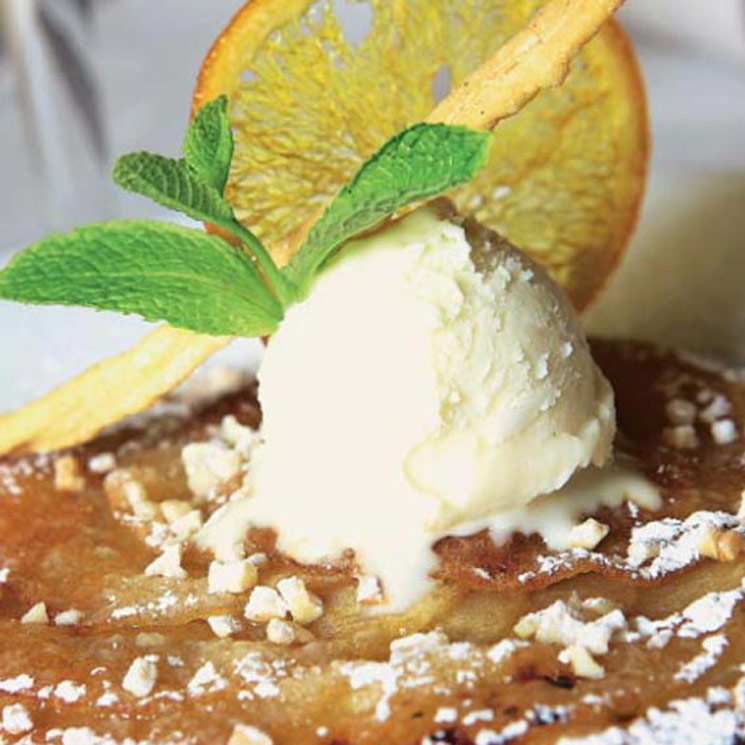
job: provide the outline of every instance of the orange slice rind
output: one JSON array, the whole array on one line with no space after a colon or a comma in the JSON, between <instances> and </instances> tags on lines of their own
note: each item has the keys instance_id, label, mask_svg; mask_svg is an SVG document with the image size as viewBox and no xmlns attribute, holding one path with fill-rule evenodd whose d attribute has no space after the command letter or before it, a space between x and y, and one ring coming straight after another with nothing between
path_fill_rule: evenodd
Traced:
<instances>
[{"instance_id":1,"label":"orange slice rind","mask_svg":"<svg viewBox=\"0 0 745 745\"><path fill-rule=\"evenodd\" d=\"M229 342L230 337L213 337L165 326L153 331L124 353L100 362L33 403L0 418L0 453L56 450L88 440L107 426L145 409L178 385L203 362Z\"/></svg>"}]
</instances>

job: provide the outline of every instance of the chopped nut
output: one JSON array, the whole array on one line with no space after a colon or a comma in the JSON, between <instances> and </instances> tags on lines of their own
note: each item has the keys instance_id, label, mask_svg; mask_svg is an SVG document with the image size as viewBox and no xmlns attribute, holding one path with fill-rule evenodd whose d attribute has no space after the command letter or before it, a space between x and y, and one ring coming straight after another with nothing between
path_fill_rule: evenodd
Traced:
<instances>
[{"instance_id":1,"label":"chopped nut","mask_svg":"<svg viewBox=\"0 0 745 745\"><path fill-rule=\"evenodd\" d=\"M674 425L678 425L693 424L696 418L697 410L697 406L692 402L679 398L675 398L668 401L665 408L668 421Z\"/></svg>"},{"instance_id":2,"label":"chopped nut","mask_svg":"<svg viewBox=\"0 0 745 745\"><path fill-rule=\"evenodd\" d=\"M658 556L660 552L660 544L654 541L638 540L632 540L629 545L627 553L629 564L634 567L642 566L645 562Z\"/></svg>"},{"instance_id":3,"label":"chopped nut","mask_svg":"<svg viewBox=\"0 0 745 745\"><path fill-rule=\"evenodd\" d=\"M703 537L699 549L699 553L703 556L719 561L728 562L734 561L745 553L745 536L736 530L732 529L710 529Z\"/></svg>"},{"instance_id":4,"label":"chopped nut","mask_svg":"<svg viewBox=\"0 0 745 745\"><path fill-rule=\"evenodd\" d=\"M147 566L144 572L146 576L158 576L172 578L183 579L187 577L187 573L181 566L181 546L178 544L171 544L164 547L162 553Z\"/></svg>"},{"instance_id":5,"label":"chopped nut","mask_svg":"<svg viewBox=\"0 0 745 745\"><path fill-rule=\"evenodd\" d=\"M735 442L738 438L737 430L734 422L730 419L722 419L712 423L710 428L712 437L715 443L719 445L726 445Z\"/></svg>"},{"instance_id":6,"label":"chopped nut","mask_svg":"<svg viewBox=\"0 0 745 745\"><path fill-rule=\"evenodd\" d=\"M54 482L55 488L59 491L74 492L78 492L83 490L85 486L85 480L79 460L71 454L67 454L56 459L54 463Z\"/></svg>"},{"instance_id":7,"label":"chopped nut","mask_svg":"<svg viewBox=\"0 0 745 745\"><path fill-rule=\"evenodd\" d=\"M383 602L383 595L380 583L377 577L369 575L364 575L357 578L358 582L356 596L357 603L361 605L375 605Z\"/></svg>"},{"instance_id":8,"label":"chopped nut","mask_svg":"<svg viewBox=\"0 0 745 745\"><path fill-rule=\"evenodd\" d=\"M193 494L200 498L207 498L219 487L225 484L234 478L240 473L242 462L240 454L220 443L209 443L192 443L182 448L182 460L186 472L188 485Z\"/></svg>"},{"instance_id":9,"label":"chopped nut","mask_svg":"<svg viewBox=\"0 0 745 745\"><path fill-rule=\"evenodd\" d=\"M676 449L694 449L698 447L699 443L695 428L691 425L677 425L679 426L670 427L663 429L663 440L667 445Z\"/></svg>"},{"instance_id":10,"label":"chopped nut","mask_svg":"<svg viewBox=\"0 0 745 745\"><path fill-rule=\"evenodd\" d=\"M619 607L616 604L608 598L602 597L596 597L592 598L587 598L581 602L581 607L585 610L598 616L603 616L611 613Z\"/></svg>"},{"instance_id":11,"label":"chopped nut","mask_svg":"<svg viewBox=\"0 0 745 745\"><path fill-rule=\"evenodd\" d=\"M321 599L309 592L301 579L297 577L290 577L281 580L277 583L277 587L293 618L296 622L305 625L317 620L323 613L323 604Z\"/></svg>"},{"instance_id":12,"label":"chopped nut","mask_svg":"<svg viewBox=\"0 0 745 745\"><path fill-rule=\"evenodd\" d=\"M131 694L139 698L146 696L152 691L156 683L158 674L157 666L156 662L145 657L138 657L131 664L122 682L122 687Z\"/></svg>"},{"instance_id":13,"label":"chopped nut","mask_svg":"<svg viewBox=\"0 0 745 745\"><path fill-rule=\"evenodd\" d=\"M97 474L105 474L115 469L116 467L116 457L111 453L101 453L90 458L88 462L88 470Z\"/></svg>"},{"instance_id":14,"label":"chopped nut","mask_svg":"<svg viewBox=\"0 0 745 745\"><path fill-rule=\"evenodd\" d=\"M141 501L143 502L138 502L133 505L133 511L136 517L142 520L158 520L162 514L159 506L157 503L149 501Z\"/></svg>"},{"instance_id":15,"label":"chopped nut","mask_svg":"<svg viewBox=\"0 0 745 745\"><path fill-rule=\"evenodd\" d=\"M227 745L273 745L273 739L262 731L252 726L244 725L240 725L235 726Z\"/></svg>"},{"instance_id":16,"label":"chopped nut","mask_svg":"<svg viewBox=\"0 0 745 745\"><path fill-rule=\"evenodd\" d=\"M268 556L264 553L255 553L250 555L247 560L257 567L262 566L268 562Z\"/></svg>"},{"instance_id":17,"label":"chopped nut","mask_svg":"<svg viewBox=\"0 0 745 745\"><path fill-rule=\"evenodd\" d=\"M709 404L699 414L699 419L704 422L708 423L712 423L716 420L726 416L731 412L731 404L722 394L716 394Z\"/></svg>"},{"instance_id":18,"label":"chopped nut","mask_svg":"<svg viewBox=\"0 0 745 745\"><path fill-rule=\"evenodd\" d=\"M273 618L284 618L288 612L288 608L285 602L276 590L272 588L264 586L257 586L253 590L244 610L244 614L247 619L254 622L263 623L267 622Z\"/></svg>"},{"instance_id":19,"label":"chopped nut","mask_svg":"<svg viewBox=\"0 0 745 745\"><path fill-rule=\"evenodd\" d=\"M122 482L122 491L127 502L133 509L136 505L149 502L147 492L143 484L130 476L130 477Z\"/></svg>"},{"instance_id":20,"label":"chopped nut","mask_svg":"<svg viewBox=\"0 0 745 745\"><path fill-rule=\"evenodd\" d=\"M17 703L4 706L2 710L2 716L0 722L0 728L4 730L11 735L20 735L33 729L33 723L26 708L23 704ZM1 735L0 741L4 741Z\"/></svg>"},{"instance_id":21,"label":"chopped nut","mask_svg":"<svg viewBox=\"0 0 745 745\"><path fill-rule=\"evenodd\" d=\"M26 624L49 624L49 619L45 603L43 602L38 602L27 611L21 618L21 623Z\"/></svg>"},{"instance_id":22,"label":"chopped nut","mask_svg":"<svg viewBox=\"0 0 745 745\"><path fill-rule=\"evenodd\" d=\"M536 613L527 614L519 619L513 629L514 633L521 639L527 639L533 637L539 629L539 619Z\"/></svg>"},{"instance_id":23,"label":"chopped nut","mask_svg":"<svg viewBox=\"0 0 745 745\"><path fill-rule=\"evenodd\" d=\"M249 427L243 425L232 415L225 416L221 423L220 433L224 440L235 450L245 458L248 458L253 447L258 437L257 433Z\"/></svg>"},{"instance_id":24,"label":"chopped nut","mask_svg":"<svg viewBox=\"0 0 745 745\"><path fill-rule=\"evenodd\" d=\"M103 486L111 507L113 511L124 512L133 512L135 516L143 520L151 520L158 519L161 515L160 505L149 500L146 489L140 481L136 480L128 469L118 468L107 474L104 479Z\"/></svg>"},{"instance_id":25,"label":"chopped nut","mask_svg":"<svg viewBox=\"0 0 745 745\"><path fill-rule=\"evenodd\" d=\"M587 649L581 646L570 646L563 650L559 655L559 659L562 663L570 665L575 675L582 678L597 679L604 677L605 671L603 667L597 663Z\"/></svg>"},{"instance_id":26,"label":"chopped nut","mask_svg":"<svg viewBox=\"0 0 745 745\"><path fill-rule=\"evenodd\" d=\"M177 500L166 500L160 503L161 510L165 519L169 524L175 522L189 513L193 510L193 506L189 501L183 500Z\"/></svg>"},{"instance_id":27,"label":"chopped nut","mask_svg":"<svg viewBox=\"0 0 745 745\"><path fill-rule=\"evenodd\" d=\"M268 623L266 630L267 640L274 644L288 646L292 644L296 641L296 636L295 629L292 623L278 618L271 618Z\"/></svg>"},{"instance_id":28,"label":"chopped nut","mask_svg":"<svg viewBox=\"0 0 745 745\"><path fill-rule=\"evenodd\" d=\"M238 620L229 615L220 615L216 616L211 616L207 618L207 622L214 634L220 638L226 638L239 631L240 631L240 624Z\"/></svg>"},{"instance_id":29,"label":"chopped nut","mask_svg":"<svg viewBox=\"0 0 745 745\"><path fill-rule=\"evenodd\" d=\"M79 610L75 609L70 609L59 613L55 616L54 621L55 625L62 626L77 625L83 617L83 613Z\"/></svg>"},{"instance_id":30,"label":"chopped nut","mask_svg":"<svg viewBox=\"0 0 745 745\"><path fill-rule=\"evenodd\" d=\"M202 513L198 510L192 510L186 514L171 523L170 528L175 538L180 542L185 541L198 532L201 528L203 524Z\"/></svg>"},{"instance_id":31,"label":"chopped nut","mask_svg":"<svg viewBox=\"0 0 745 745\"><path fill-rule=\"evenodd\" d=\"M526 615L520 619L514 628L515 633L522 639L533 637L541 643L559 644L565 647L582 646L594 654L606 654L609 648L609 644L614 634L625 629L627 624L623 611L616 609L605 615L590 621L585 621L574 600L568 604L561 600L557 600L551 605L543 609Z\"/></svg>"},{"instance_id":32,"label":"chopped nut","mask_svg":"<svg viewBox=\"0 0 745 745\"><path fill-rule=\"evenodd\" d=\"M246 549L242 540L233 542L221 541L215 546L213 548L216 558L222 561L230 561L241 560L246 557Z\"/></svg>"},{"instance_id":33,"label":"chopped nut","mask_svg":"<svg viewBox=\"0 0 745 745\"><path fill-rule=\"evenodd\" d=\"M258 573L256 567L248 560L241 560L227 561L215 560L210 564L208 572L208 593L230 593L239 594L255 586L258 580Z\"/></svg>"},{"instance_id":34,"label":"chopped nut","mask_svg":"<svg viewBox=\"0 0 745 745\"><path fill-rule=\"evenodd\" d=\"M582 523L572 527L570 537L570 546L576 548L582 548L592 550L606 537L610 530L609 526L593 518L588 518Z\"/></svg>"}]
</instances>

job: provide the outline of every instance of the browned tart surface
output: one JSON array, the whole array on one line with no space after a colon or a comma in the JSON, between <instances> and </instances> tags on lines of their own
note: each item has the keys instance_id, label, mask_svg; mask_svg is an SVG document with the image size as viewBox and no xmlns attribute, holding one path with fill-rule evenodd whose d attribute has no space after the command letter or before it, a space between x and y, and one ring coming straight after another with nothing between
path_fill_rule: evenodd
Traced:
<instances>
[{"instance_id":1,"label":"browned tart surface","mask_svg":"<svg viewBox=\"0 0 745 745\"><path fill-rule=\"evenodd\" d=\"M402 615L371 614L359 606L354 561L335 567L300 567L273 553L273 534L258 530L247 537L246 553L258 567L240 592L207 592L211 557L197 550L190 538L195 520L204 519L239 486L244 465L228 445L220 445L229 465L218 488L199 499L188 486L181 450L189 443L211 441L227 414L254 428L260 417L251 387L225 398L196 415L163 414L143 428L121 431L63 456L6 459L0 467L0 742L59 743L191 743L245 745L372 745L545 743L586 741L598 745L673 743L722 744L745 741L745 646L744 531L738 518L745 481L744 452L745 389L732 372L714 370L640 344L595 342L594 355L616 389L620 446L663 491L664 509L649 513L629 505L594 516L612 530L596 547L552 554L538 537L517 535L506 545L495 546L486 534L439 542L438 582L430 596ZM324 606L317 620L274 623L267 639L267 622L243 612L255 584L272 589L282 577L300 578ZM169 541L179 560L145 571Z\"/></svg>"}]
</instances>

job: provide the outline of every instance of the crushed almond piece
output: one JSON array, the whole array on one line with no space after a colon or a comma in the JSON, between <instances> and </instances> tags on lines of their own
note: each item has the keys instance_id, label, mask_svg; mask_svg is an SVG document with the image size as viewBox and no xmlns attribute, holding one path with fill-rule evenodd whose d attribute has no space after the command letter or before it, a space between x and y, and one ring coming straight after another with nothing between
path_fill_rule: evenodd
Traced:
<instances>
[{"instance_id":1,"label":"crushed almond piece","mask_svg":"<svg viewBox=\"0 0 745 745\"><path fill-rule=\"evenodd\" d=\"M134 508L138 504L149 502L147 491L142 483L129 476L122 484L122 491L126 500L127 504Z\"/></svg>"},{"instance_id":2,"label":"crushed almond piece","mask_svg":"<svg viewBox=\"0 0 745 745\"><path fill-rule=\"evenodd\" d=\"M608 534L610 530L609 526L600 522L594 518L589 518L581 523L572 527L570 535L569 546L575 548L582 548L590 550L594 549Z\"/></svg>"},{"instance_id":3,"label":"crushed almond piece","mask_svg":"<svg viewBox=\"0 0 745 745\"><path fill-rule=\"evenodd\" d=\"M357 577L357 583L356 599L358 604L363 605L374 605L382 603L384 598L379 579L371 575L365 575Z\"/></svg>"},{"instance_id":4,"label":"crushed almond piece","mask_svg":"<svg viewBox=\"0 0 745 745\"><path fill-rule=\"evenodd\" d=\"M745 553L745 536L736 530L718 529L713 529L706 532L699 546L699 553L703 556L719 561L728 562L734 561Z\"/></svg>"},{"instance_id":5,"label":"crushed almond piece","mask_svg":"<svg viewBox=\"0 0 745 745\"><path fill-rule=\"evenodd\" d=\"M204 499L208 498L216 489L232 480L240 473L243 460L240 454L221 443L209 442L205 443L192 443L185 446L181 454L190 490L197 497Z\"/></svg>"},{"instance_id":6,"label":"crushed almond piece","mask_svg":"<svg viewBox=\"0 0 745 745\"><path fill-rule=\"evenodd\" d=\"M710 424L723 417L727 416L731 410L731 404L724 395L716 394L711 401L699 414L699 420Z\"/></svg>"},{"instance_id":7,"label":"crushed almond piece","mask_svg":"<svg viewBox=\"0 0 745 745\"><path fill-rule=\"evenodd\" d=\"M105 474L115 469L117 464L114 454L108 452L104 452L91 457L88 462L88 470L96 474Z\"/></svg>"},{"instance_id":8,"label":"crushed almond piece","mask_svg":"<svg viewBox=\"0 0 745 745\"><path fill-rule=\"evenodd\" d=\"M323 602L316 596L308 591L303 580L297 577L290 577L281 580L277 583L277 587L293 618L298 623L304 625L312 623L323 614Z\"/></svg>"},{"instance_id":9,"label":"crushed almond piece","mask_svg":"<svg viewBox=\"0 0 745 745\"><path fill-rule=\"evenodd\" d=\"M598 616L604 616L618 609L618 605L608 598L602 597L586 598L581 603L582 608L587 611Z\"/></svg>"},{"instance_id":10,"label":"crushed almond piece","mask_svg":"<svg viewBox=\"0 0 745 745\"><path fill-rule=\"evenodd\" d=\"M726 445L735 442L738 438L737 430L734 422L730 419L722 419L712 423L710 427L712 438L717 445Z\"/></svg>"},{"instance_id":11,"label":"crushed almond piece","mask_svg":"<svg viewBox=\"0 0 745 745\"><path fill-rule=\"evenodd\" d=\"M286 646L292 645L296 640L296 633L293 624L285 620L277 618L273 618L268 621L266 632L267 640L274 644Z\"/></svg>"},{"instance_id":12,"label":"crushed almond piece","mask_svg":"<svg viewBox=\"0 0 745 745\"><path fill-rule=\"evenodd\" d=\"M579 677L591 679L600 679L604 677L605 673L605 669L599 665L585 647L579 646L570 646L560 652L558 657L560 662L570 665L575 675Z\"/></svg>"},{"instance_id":13,"label":"crushed almond piece","mask_svg":"<svg viewBox=\"0 0 745 745\"><path fill-rule=\"evenodd\" d=\"M263 623L267 622L273 618L284 618L288 612L288 608L285 602L278 592L272 588L264 586L257 586L253 590L245 607L244 614L247 619L254 622Z\"/></svg>"},{"instance_id":14,"label":"crushed almond piece","mask_svg":"<svg viewBox=\"0 0 745 745\"><path fill-rule=\"evenodd\" d=\"M57 614L54 619L55 626L67 626L79 624L83 617L83 613L79 610L72 608Z\"/></svg>"},{"instance_id":15,"label":"crushed almond piece","mask_svg":"<svg viewBox=\"0 0 745 745\"><path fill-rule=\"evenodd\" d=\"M679 398L675 398L668 401L665 408L668 421L674 425L679 425L692 424L696 421L697 407L693 402Z\"/></svg>"},{"instance_id":16,"label":"crushed almond piece","mask_svg":"<svg viewBox=\"0 0 745 745\"><path fill-rule=\"evenodd\" d=\"M22 624L49 624L49 618L46 606L44 602L38 602L27 611L20 619Z\"/></svg>"},{"instance_id":17,"label":"crushed almond piece","mask_svg":"<svg viewBox=\"0 0 745 745\"><path fill-rule=\"evenodd\" d=\"M79 460L71 454L67 454L56 459L54 463L54 485L56 490L67 492L81 492L85 487L85 478Z\"/></svg>"},{"instance_id":18,"label":"crushed almond piece","mask_svg":"<svg viewBox=\"0 0 745 745\"><path fill-rule=\"evenodd\" d=\"M226 415L221 422L220 433L223 439L237 452L245 458L249 457L252 449L258 437L257 433L249 427L242 424L232 415Z\"/></svg>"},{"instance_id":19,"label":"crushed almond piece","mask_svg":"<svg viewBox=\"0 0 745 745\"><path fill-rule=\"evenodd\" d=\"M162 514L157 503L149 501L137 502L133 507L133 511L136 517L142 520L159 520Z\"/></svg>"},{"instance_id":20,"label":"crushed almond piece","mask_svg":"<svg viewBox=\"0 0 745 745\"><path fill-rule=\"evenodd\" d=\"M189 513L193 510L193 507L189 501L183 500L175 500L166 500L160 503L161 510L166 521L170 524L175 522Z\"/></svg>"},{"instance_id":21,"label":"crushed almond piece","mask_svg":"<svg viewBox=\"0 0 745 745\"><path fill-rule=\"evenodd\" d=\"M227 593L240 594L255 586L258 580L258 572L255 566L248 560L241 560L227 561L215 560L210 564L208 572L208 593Z\"/></svg>"},{"instance_id":22,"label":"crushed almond piece","mask_svg":"<svg viewBox=\"0 0 745 745\"><path fill-rule=\"evenodd\" d=\"M550 606L523 616L514 627L515 634L522 639L533 637L541 643L559 644L565 647L583 645L590 653L602 655L608 652L610 642L614 634L625 629L627 624L623 611L616 609L603 616L586 622L583 617L582 608L578 608L575 600L569 604L561 600L557 600Z\"/></svg>"},{"instance_id":23,"label":"crushed almond piece","mask_svg":"<svg viewBox=\"0 0 745 745\"><path fill-rule=\"evenodd\" d=\"M2 716L0 722L0 727L11 735L19 735L33 730L33 723L25 706L19 703L4 706L2 710ZM3 741L1 735L0 741Z\"/></svg>"},{"instance_id":24,"label":"crushed almond piece","mask_svg":"<svg viewBox=\"0 0 745 745\"><path fill-rule=\"evenodd\" d=\"M181 566L181 546L178 544L171 544L164 547L162 553L145 568L144 573L147 576L158 576L170 578L184 579L188 576L186 571Z\"/></svg>"},{"instance_id":25,"label":"crushed almond piece","mask_svg":"<svg viewBox=\"0 0 745 745\"><path fill-rule=\"evenodd\" d=\"M628 547L627 553L629 564L634 567L640 567L649 560L659 556L661 545L657 542L641 540L632 540Z\"/></svg>"},{"instance_id":26,"label":"crushed almond piece","mask_svg":"<svg viewBox=\"0 0 745 745\"><path fill-rule=\"evenodd\" d=\"M692 425L679 425L672 427L668 427L663 430L663 440L667 445L676 449L694 449L698 447L699 441L695 429Z\"/></svg>"},{"instance_id":27,"label":"crushed almond piece","mask_svg":"<svg viewBox=\"0 0 745 745\"><path fill-rule=\"evenodd\" d=\"M273 745L273 739L262 731L252 726L244 725L239 724L235 726L227 745Z\"/></svg>"},{"instance_id":28,"label":"crushed almond piece","mask_svg":"<svg viewBox=\"0 0 745 745\"><path fill-rule=\"evenodd\" d=\"M238 620L229 615L208 616L207 622L215 636L222 638L226 638L239 631L241 627Z\"/></svg>"},{"instance_id":29,"label":"crushed almond piece","mask_svg":"<svg viewBox=\"0 0 745 745\"><path fill-rule=\"evenodd\" d=\"M139 698L144 697L151 693L156 683L158 674L157 665L153 659L149 659L145 657L138 657L131 664L122 681L122 687L131 694Z\"/></svg>"},{"instance_id":30,"label":"crushed almond piece","mask_svg":"<svg viewBox=\"0 0 745 745\"><path fill-rule=\"evenodd\" d=\"M137 517L144 520L154 520L160 518L162 514L158 504L149 500L147 492L143 484L134 478L128 469L118 468L106 474L103 484L106 495L112 510L118 512L132 512Z\"/></svg>"},{"instance_id":31,"label":"crushed almond piece","mask_svg":"<svg viewBox=\"0 0 745 745\"><path fill-rule=\"evenodd\" d=\"M191 511L172 522L170 526L172 532L177 541L182 542L187 540L197 533L203 525L202 513L198 510L191 510Z\"/></svg>"},{"instance_id":32,"label":"crushed almond piece","mask_svg":"<svg viewBox=\"0 0 745 745\"><path fill-rule=\"evenodd\" d=\"M242 541L230 542L224 541L214 548L216 558L222 561L228 561L241 560L246 557L246 549L244 544Z\"/></svg>"}]
</instances>

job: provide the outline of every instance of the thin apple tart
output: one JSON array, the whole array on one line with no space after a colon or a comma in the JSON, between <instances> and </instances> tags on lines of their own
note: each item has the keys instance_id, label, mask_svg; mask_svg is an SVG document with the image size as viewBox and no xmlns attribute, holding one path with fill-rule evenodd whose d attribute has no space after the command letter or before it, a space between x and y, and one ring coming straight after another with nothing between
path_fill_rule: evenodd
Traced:
<instances>
[{"instance_id":1,"label":"thin apple tart","mask_svg":"<svg viewBox=\"0 0 745 745\"><path fill-rule=\"evenodd\" d=\"M243 484L261 418L252 384L193 411L173 406L71 451L5 459L0 467L0 628L0 705L3 742L120 743L341 744L352 745L434 743L493 745L504 743L736 743L745 736L745 624L742 431L745 391L736 373L638 343L595 341L592 353L615 389L619 428L616 456L631 459L661 491L661 509L645 509L631 502L582 517L584 541L564 551L550 551L538 535L517 533L497 543L488 532L439 540L433 591L404 612L387 614L377 578L362 574L351 552L331 565L304 566L275 551L272 530L250 530L238 555L216 559L194 541L204 521Z\"/></svg>"}]
</instances>

